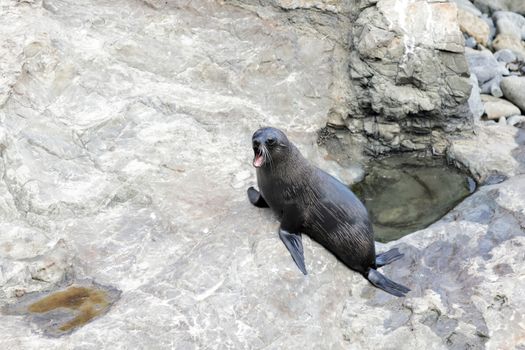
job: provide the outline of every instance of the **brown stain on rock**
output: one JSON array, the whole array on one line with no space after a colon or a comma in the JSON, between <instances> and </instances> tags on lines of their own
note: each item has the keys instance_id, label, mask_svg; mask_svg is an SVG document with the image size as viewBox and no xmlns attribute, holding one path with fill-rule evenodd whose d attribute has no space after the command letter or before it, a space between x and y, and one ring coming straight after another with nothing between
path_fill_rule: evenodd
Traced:
<instances>
[{"instance_id":1,"label":"brown stain on rock","mask_svg":"<svg viewBox=\"0 0 525 350\"><path fill-rule=\"evenodd\" d=\"M77 311L78 315L69 321L57 327L60 331L65 332L84 325L94 318L104 313L109 308L110 304L106 291L83 287L71 287L63 291L59 291L45 297L29 306L28 311L32 313L45 313L60 308L65 308Z\"/></svg>"}]
</instances>

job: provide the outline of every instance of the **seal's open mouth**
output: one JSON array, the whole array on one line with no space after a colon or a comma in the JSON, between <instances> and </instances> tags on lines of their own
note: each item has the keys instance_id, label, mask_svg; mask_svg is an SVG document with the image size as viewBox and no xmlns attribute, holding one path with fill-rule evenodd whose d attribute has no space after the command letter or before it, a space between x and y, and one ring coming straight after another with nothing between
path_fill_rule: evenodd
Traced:
<instances>
[{"instance_id":1,"label":"seal's open mouth","mask_svg":"<svg viewBox=\"0 0 525 350\"><path fill-rule=\"evenodd\" d=\"M264 162L264 159L262 151L258 148L254 148L255 157L254 158L253 163L254 167L258 168L262 166Z\"/></svg>"}]
</instances>

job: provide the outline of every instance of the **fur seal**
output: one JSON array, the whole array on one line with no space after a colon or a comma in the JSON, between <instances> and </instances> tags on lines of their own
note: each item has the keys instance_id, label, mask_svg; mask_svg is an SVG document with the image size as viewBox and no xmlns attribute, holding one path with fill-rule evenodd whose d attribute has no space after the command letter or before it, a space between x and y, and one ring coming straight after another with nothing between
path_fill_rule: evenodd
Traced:
<instances>
[{"instance_id":1,"label":"fur seal","mask_svg":"<svg viewBox=\"0 0 525 350\"><path fill-rule=\"evenodd\" d=\"M403 297L410 289L392 281L375 270L404 256L395 248L376 256L373 232L366 208L348 187L322 170L312 165L303 157L298 149L291 143L283 132L274 128L266 127L258 130L253 134L252 143L254 154L253 164L256 169L259 192L251 186L247 191L250 202L257 207L270 207L280 218L279 236L289 251L298 268L306 275L306 271L301 234L306 234L329 250L348 267L360 273L373 285L393 295Z\"/></svg>"}]
</instances>

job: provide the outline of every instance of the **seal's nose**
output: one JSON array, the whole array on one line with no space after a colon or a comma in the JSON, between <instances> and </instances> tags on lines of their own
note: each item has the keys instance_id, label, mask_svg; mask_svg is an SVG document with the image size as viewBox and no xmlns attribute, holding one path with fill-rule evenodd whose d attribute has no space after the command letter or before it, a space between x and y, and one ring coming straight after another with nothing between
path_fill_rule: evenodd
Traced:
<instances>
[{"instance_id":1,"label":"seal's nose","mask_svg":"<svg viewBox=\"0 0 525 350\"><path fill-rule=\"evenodd\" d=\"M260 141L257 137L257 139L253 139L252 142L253 148L259 148L259 147L261 143L261 139Z\"/></svg>"}]
</instances>

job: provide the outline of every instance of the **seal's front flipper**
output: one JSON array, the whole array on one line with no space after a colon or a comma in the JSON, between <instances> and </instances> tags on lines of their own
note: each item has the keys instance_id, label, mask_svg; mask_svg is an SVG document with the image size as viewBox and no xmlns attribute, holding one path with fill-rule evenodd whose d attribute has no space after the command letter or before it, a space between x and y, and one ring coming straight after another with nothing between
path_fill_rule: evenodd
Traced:
<instances>
[{"instance_id":1,"label":"seal's front flipper","mask_svg":"<svg viewBox=\"0 0 525 350\"><path fill-rule=\"evenodd\" d=\"M375 263L376 263L376 267L381 267L391 263L403 257L404 255L405 254L399 252L398 248L394 248L388 251L377 255Z\"/></svg>"},{"instance_id":2,"label":"seal's front flipper","mask_svg":"<svg viewBox=\"0 0 525 350\"><path fill-rule=\"evenodd\" d=\"M301 234L290 233L281 228L279 230L279 235L281 239L289 251L294 261L298 267L303 273L305 275L307 275L304 259L304 252L302 242Z\"/></svg>"},{"instance_id":3,"label":"seal's front flipper","mask_svg":"<svg viewBox=\"0 0 525 350\"><path fill-rule=\"evenodd\" d=\"M247 191L248 196L249 200L254 206L262 208L266 208L269 207L265 200L259 192L252 187L249 187Z\"/></svg>"},{"instance_id":4,"label":"seal's front flipper","mask_svg":"<svg viewBox=\"0 0 525 350\"><path fill-rule=\"evenodd\" d=\"M370 269L365 277L375 286L379 288L388 293L398 297L404 297L406 293L410 291L410 289L406 287L392 281L387 278L377 271L373 269Z\"/></svg>"}]
</instances>

